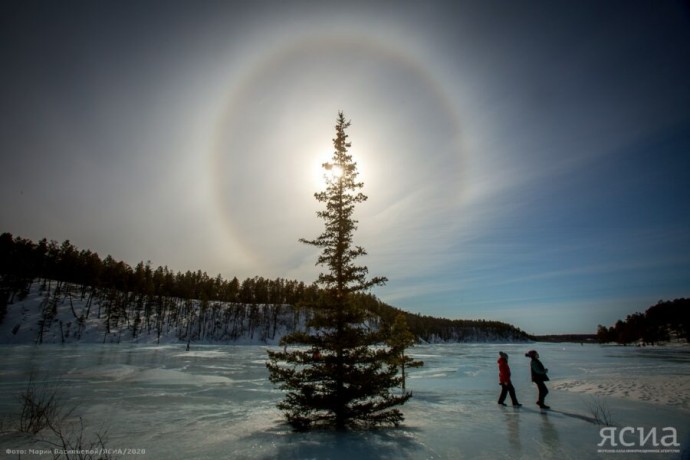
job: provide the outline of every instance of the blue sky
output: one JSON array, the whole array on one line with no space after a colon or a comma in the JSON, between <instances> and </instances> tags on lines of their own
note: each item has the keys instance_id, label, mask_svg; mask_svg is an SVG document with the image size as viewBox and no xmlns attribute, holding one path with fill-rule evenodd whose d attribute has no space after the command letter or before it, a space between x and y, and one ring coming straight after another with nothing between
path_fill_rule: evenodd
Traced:
<instances>
[{"instance_id":1,"label":"blue sky","mask_svg":"<svg viewBox=\"0 0 690 460\"><path fill-rule=\"evenodd\" d=\"M683 1L478 2L270 2L44 2L3 2L0 8L0 170L0 229L26 238L63 240L135 264L142 260L184 271L200 269L214 275L315 280L317 250L297 242L321 233L314 193L322 187L318 165L330 155L336 114L341 109L352 122L349 134L369 200L358 208L356 242L370 253L362 261L373 275L387 275L390 283L374 291L384 302L409 311L452 318L480 318L506 321L532 333L588 333L664 299L690 296L690 8Z\"/></svg>"}]
</instances>

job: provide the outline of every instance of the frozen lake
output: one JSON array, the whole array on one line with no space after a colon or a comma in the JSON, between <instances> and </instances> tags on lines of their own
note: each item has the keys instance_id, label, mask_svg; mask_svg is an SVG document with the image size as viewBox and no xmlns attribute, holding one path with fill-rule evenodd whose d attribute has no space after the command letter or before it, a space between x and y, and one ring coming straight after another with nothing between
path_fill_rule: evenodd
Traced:
<instances>
[{"instance_id":1,"label":"frozen lake","mask_svg":"<svg viewBox=\"0 0 690 460\"><path fill-rule=\"evenodd\" d=\"M424 367L412 370L408 387L415 395L402 409L407 419L400 428L348 433L320 432L293 434L274 405L283 398L269 381L265 364L267 346L194 346L188 353L183 345L83 345L0 346L0 411L5 419L0 441L2 458L20 458L6 453L7 449L26 449L31 446L26 437L6 430L19 410L18 398L32 372L37 380L58 381L70 404L79 404L75 414L83 417L88 432L103 426L108 429L108 448L146 449L146 454L119 458L272 459L388 459L607 458L687 458L690 445L690 347L633 348L570 344L472 344L426 345L413 348L411 354L426 363ZM679 446L670 448L676 452L615 454L601 451L601 426L592 423L591 403L596 398L608 405L617 428L632 427L649 431L656 427L660 439L665 426L675 428ZM536 391L529 379L529 359L523 356L531 347L538 350L551 378L547 402L553 409L542 413L535 405ZM517 394L524 406L519 409L498 406L497 351L508 352ZM649 444L632 449L666 449ZM634 435L622 439L640 444ZM51 458L22 454L21 458Z\"/></svg>"}]
</instances>

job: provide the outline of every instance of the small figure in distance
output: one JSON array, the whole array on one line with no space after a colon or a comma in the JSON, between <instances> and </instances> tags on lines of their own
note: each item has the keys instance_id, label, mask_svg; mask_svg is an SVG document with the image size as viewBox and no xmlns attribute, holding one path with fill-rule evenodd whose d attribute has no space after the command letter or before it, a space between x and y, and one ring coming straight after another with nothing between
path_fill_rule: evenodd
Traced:
<instances>
[{"instance_id":1,"label":"small figure in distance","mask_svg":"<svg viewBox=\"0 0 690 460\"><path fill-rule=\"evenodd\" d=\"M507 405L504 402L506 397L509 393L513 406L520 407L521 405L517 400L514 387L511 381L511 372L508 363L508 355L501 351L497 362L499 371L499 384L501 385L502 389L499 397L498 404L503 406Z\"/></svg>"},{"instance_id":2,"label":"small figure in distance","mask_svg":"<svg viewBox=\"0 0 690 460\"><path fill-rule=\"evenodd\" d=\"M550 380L547 374L548 370L543 365L539 359L539 355L535 350L531 350L525 354L525 356L531 358L531 380L537 385L538 391L538 398L537 405L543 409L550 409L550 407L545 404L545 398L549 391L548 390L544 382Z\"/></svg>"}]
</instances>

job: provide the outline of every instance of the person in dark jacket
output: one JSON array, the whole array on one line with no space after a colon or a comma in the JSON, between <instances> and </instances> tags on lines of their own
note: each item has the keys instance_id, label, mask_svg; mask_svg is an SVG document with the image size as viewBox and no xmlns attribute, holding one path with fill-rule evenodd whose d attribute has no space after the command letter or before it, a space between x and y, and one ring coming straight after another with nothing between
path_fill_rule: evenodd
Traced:
<instances>
[{"instance_id":1,"label":"person in dark jacket","mask_svg":"<svg viewBox=\"0 0 690 460\"><path fill-rule=\"evenodd\" d=\"M535 350L531 350L524 356L531 358L531 380L537 385L538 391L538 398L537 405L543 409L549 409L550 407L545 404L545 398L549 392L544 382L549 381L549 378L547 374L548 370L544 366L539 359L539 355Z\"/></svg>"},{"instance_id":2,"label":"person in dark jacket","mask_svg":"<svg viewBox=\"0 0 690 460\"><path fill-rule=\"evenodd\" d=\"M499 383L502 388L498 401L498 405L506 405L504 402L509 393L513 406L520 407L521 405L517 400L514 388L511 381L511 372L508 363L508 355L503 352L499 352L498 364L499 374Z\"/></svg>"}]
</instances>

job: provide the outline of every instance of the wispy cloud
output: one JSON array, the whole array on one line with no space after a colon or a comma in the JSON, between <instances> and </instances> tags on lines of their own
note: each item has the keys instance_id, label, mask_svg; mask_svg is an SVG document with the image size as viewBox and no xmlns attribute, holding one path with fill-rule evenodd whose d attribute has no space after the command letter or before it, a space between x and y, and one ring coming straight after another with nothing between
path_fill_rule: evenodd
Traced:
<instances>
[{"instance_id":1,"label":"wispy cloud","mask_svg":"<svg viewBox=\"0 0 690 460\"><path fill-rule=\"evenodd\" d=\"M8 172L0 185L0 226L25 237L63 239L135 263L143 259L178 270L199 269L228 276L294 277L309 282L317 277L316 251L296 241L320 234L313 168L331 148L335 113L341 109L354 123L349 131L369 200L356 210L360 225L355 239L370 252L362 261L372 273L389 276L389 285L376 291L383 299L409 310L454 317L483 315L495 319L515 319L559 331L567 328L577 316L595 315L589 304L617 311L625 301L676 294L690 284L690 267L683 257L689 250L686 178L690 95L690 27L678 4L635 3L620 11L616 5L573 4L541 7L504 6L500 16L490 3L460 1L429 6L420 2L335 4L329 3L212 4L192 14L185 3L172 4L153 19L146 10L131 24L120 23L120 3L96 8L85 4L68 11L18 7L9 13L0 32L0 50L7 59L0 77L0 169ZM65 34L47 40L46 30L65 30ZM75 22L102 27L71 27Z\"/></svg>"}]
</instances>

